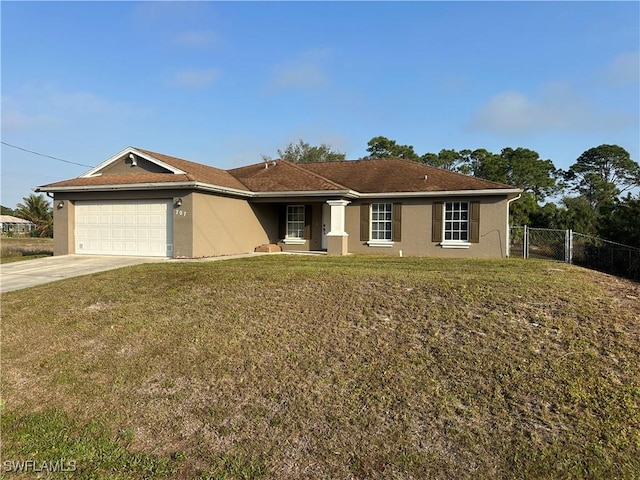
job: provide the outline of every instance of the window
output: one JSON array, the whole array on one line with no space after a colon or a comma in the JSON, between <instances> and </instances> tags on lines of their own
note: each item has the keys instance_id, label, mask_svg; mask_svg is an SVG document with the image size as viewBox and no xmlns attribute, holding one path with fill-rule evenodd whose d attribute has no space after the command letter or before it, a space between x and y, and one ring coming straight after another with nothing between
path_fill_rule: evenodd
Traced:
<instances>
[{"instance_id":1,"label":"window","mask_svg":"<svg viewBox=\"0 0 640 480\"><path fill-rule=\"evenodd\" d=\"M362 203L360 209L360 240L367 243L368 246L381 247L389 247L393 246L395 242L401 242L401 231L402 207L401 203Z\"/></svg>"},{"instance_id":2,"label":"window","mask_svg":"<svg viewBox=\"0 0 640 480\"><path fill-rule=\"evenodd\" d=\"M375 203L371 205L371 240L381 240L392 241L392 203Z\"/></svg>"},{"instance_id":3,"label":"window","mask_svg":"<svg viewBox=\"0 0 640 480\"><path fill-rule=\"evenodd\" d=\"M291 238L300 239L304 238L305 224L305 205L288 205L286 215L286 238Z\"/></svg>"},{"instance_id":4,"label":"window","mask_svg":"<svg viewBox=\"0 0 640 480\"><path fill-rule=\"evenodd\" d=\"M444 248L469 248L471 244L480 242L480 201L450 201L448 202L434 202L432 212L432 242L437 243Z\"/></svg>"},{"instance_id":5,"label":"window","mask_svg":"<svg viewBox=\"0 0 640 480\"><path fill-rule=\"evenodd\" d=\"M469 242L469 202L445 202L444 241L456 241Z\"/></svg>"}]
</instances>

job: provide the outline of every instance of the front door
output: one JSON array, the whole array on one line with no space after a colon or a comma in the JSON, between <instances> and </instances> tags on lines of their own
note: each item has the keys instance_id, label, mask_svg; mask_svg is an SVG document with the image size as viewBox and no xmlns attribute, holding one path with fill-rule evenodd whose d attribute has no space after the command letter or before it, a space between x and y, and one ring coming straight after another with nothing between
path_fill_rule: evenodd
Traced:
<instances>
[{"instance_id":1,"label":"front door","mask_svg":"<svg viewBox=\"0 0 640 480\"><path fill-rule=\"evenodd\" d=\"M330 230L330 206L326 203L322 203L322 229L321 248L324 250L328 249L327 234Z\"/></svg>"}]
</instances>

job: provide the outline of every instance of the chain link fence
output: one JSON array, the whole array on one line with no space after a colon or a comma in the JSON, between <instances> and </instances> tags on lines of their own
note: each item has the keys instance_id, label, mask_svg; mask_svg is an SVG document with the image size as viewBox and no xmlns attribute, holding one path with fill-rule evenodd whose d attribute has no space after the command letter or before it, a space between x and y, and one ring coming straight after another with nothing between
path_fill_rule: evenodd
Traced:
<instances>
[{"instance_id":1,"label":"chain link fence","mask_svg":"<svg viewBox=\"0 0 640 480\"><path fill-rule=\"evenodd\" d=\"M640 281L640 249L622 244L587 235L576 233L570 230L561 230L524 227L510 227L510 256L514 257L543 259L566 262Z\"/></svg>"},{"instance_id":2,"label":"chain link fence","mask_svg":"<svg viewBox=\"0 0 640 480\"><path fill-rule=\"evenodd\" d=\"M572 233L572 263L589 268L621 276L624 276L636 280L640 280L640 249L614 242L587 235L576 233Z\"/></svg>"}]
</instances>

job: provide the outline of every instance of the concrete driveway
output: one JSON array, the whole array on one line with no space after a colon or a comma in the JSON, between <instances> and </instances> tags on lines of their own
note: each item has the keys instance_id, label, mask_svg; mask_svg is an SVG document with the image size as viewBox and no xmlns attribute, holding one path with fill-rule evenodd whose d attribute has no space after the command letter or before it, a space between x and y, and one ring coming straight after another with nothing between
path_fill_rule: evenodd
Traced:
<instances>
[{"instance_id":1,"label":"concrete driveway","mask_svg":"<svg viewBox=\"0 0 640 480\"><path fill-rule=\"evenodd\" d=\"M167 262L171 260L167 258L116 256L68 255L51 257L0 264L0 293L8 292L63 279L100 272L138 264L156 262Z\"/></svg>"}]
</instances>

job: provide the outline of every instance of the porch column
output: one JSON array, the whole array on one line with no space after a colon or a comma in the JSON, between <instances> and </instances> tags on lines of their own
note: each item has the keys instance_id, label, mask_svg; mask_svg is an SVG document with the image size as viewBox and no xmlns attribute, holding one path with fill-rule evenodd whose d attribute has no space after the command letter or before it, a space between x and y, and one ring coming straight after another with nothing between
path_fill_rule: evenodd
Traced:
<instances>
[{"instance_id":1,"label":"porch column","mask_svg":"<svg viewBox=\"0 0 640 480\"><path fill-rule=\"evenodd\" d=\"M330 230L327 234L327 253L331 255L346 255L348 252L348 235L345 229L345 207L352 202L344 200L330 200L326 202L330 207Z\"/></svg>"}]
</instances>

